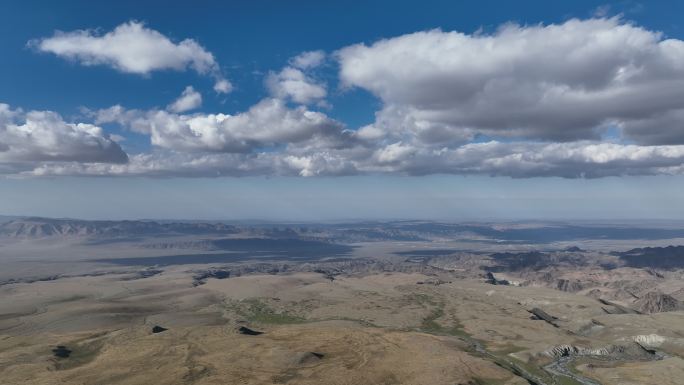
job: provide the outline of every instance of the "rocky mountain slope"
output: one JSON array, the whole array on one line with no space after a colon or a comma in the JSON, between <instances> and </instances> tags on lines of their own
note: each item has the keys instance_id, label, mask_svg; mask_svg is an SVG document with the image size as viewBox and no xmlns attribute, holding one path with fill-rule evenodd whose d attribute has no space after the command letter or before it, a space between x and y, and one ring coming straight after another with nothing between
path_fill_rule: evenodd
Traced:
<instances>
[{"instance_id":1,"label":"rocky mountain slope","mask_svg":"<svg viewBox=\"0 0 684 385\"><path fill-rule=\"evenodd\" d=\"M680 301L670 295L657 291L652 291L637 300L634 304L635 309L643 313L649 314L679 310L684 310L684 304Z\"/></svg>"}]
</instances>

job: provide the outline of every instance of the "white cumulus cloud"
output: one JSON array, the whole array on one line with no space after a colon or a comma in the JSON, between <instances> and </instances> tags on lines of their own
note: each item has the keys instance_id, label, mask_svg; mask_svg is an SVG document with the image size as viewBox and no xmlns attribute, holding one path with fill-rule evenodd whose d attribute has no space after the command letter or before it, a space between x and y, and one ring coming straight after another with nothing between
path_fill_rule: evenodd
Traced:
<instances>
[{"instance_id":1,"label":"white cumulus cloud","mask_svg":"<svg viewBox=\"0 0 684 385\"><path fill-rule=\"evenodd\" d=\"M379 97L385 105L378 115L374 133L381 131L393 141L407 134L429 143L467 140L477 134L538 140L567 141L598 139L605 127L624 125L637 121L648 124L644 119L662 116L684 107L684 42L615 18L596 18L585 20L569 20L561 24L522 26L508 23L492 34L469 34L436 30L415 33L378 41L371 45L359 44L343 48L336 55L341 65L340 78L346 86L366 89ZM624 131L629 138L646 143L658 143L663 131L678 130L677 143L684 143L684 133L675 127L650 124L650 134L638 126ZM667 140L674 140L673 135L666 135Z\"/></svg>"},{"instance_id":2,"label":"white cumulus cloud","mask_svg":"<svg viewBox=\"0 0 684 385\"><path fill-rule=\"evenodd\" d=\"M9 105L0 103L0 170L31 168L42 162L116 163L125 163L129 160L127 155L116 142L105 133L102 128L92 124L84 123L68 123L57 113L50 111L31 111L25 112L19 109L11 109Z\"/></svg>"},{"instance_id":3,"label":"white cumulus cloud","mask_svg":"<svg viewBox=\"0 0 684 385\"><path fill-rule=\"evenodd\" d=\"M218 79L213 87L216 92L226 94L231 92L233 88L232 84L227 80L225 79Z\"/></svg>"},{"instance_id":4,"label":"white cumulus cloud","mask_svg":"<svg viewBox=\"0 0 684 385\"><path fill-rule=\"evenodd\" d=\"M202 102L202 97L200 93L194 90L193 86L187 86L179 97L166 108L172 112L179 113L184 112L195 109L201 106Z\"/></svg>"},{"instance_id":5,"label":"white cumulus cloud","mask_svg":"<svg viewBox=\"0 0 684 385\"><path fill-rule=\"evenodd\" d=\"M116 122L134 131L150 135L151 143L157 147L181 151L200 152L251 152L267 147L295 144L301 147L344 147L351 141L351 135L342 124L319 112L311 111L303 107L292 109L287 107L283 101L278 99L264 99L244 112L233 115L220 113L214 114L179 114L161 110L140 111L136 110L127 110L120 106L98 111L96 122L101 123Z\"/></svg>"},{"instance_id":6,"label":"white cumulus cloud","mask_svg":"<svg viewBox=\"0 0 684 385\"><path fill-rule=\"evenodd\" d=\"M131 21L118 26L113 30L102 35L95 30L79 30L68 32L57 31L53 36L30 41L29 45L40 51L51 53L64 58L76 61L87 66L106 65L122 72L145 75L154 71L165 70L183 71L189 68L200 74L213 76L216 80L215 91L227 93L232 89L230 82L223 77L214 55L192 39L186 39L176 43L158 31L148 28L141 22Z\"/></svg>"},{"instance_id":7,"label":"white cumulus cloud","mask_svg":"<svg viewBox=\"0 0 684 385\"><path fill-rule=\"evenodd\" d=\"M328 95L324 85L318 83L299 69L291 67L286 67L277 73L272 72L268 74L265 83L272 96L282 99L288 99L300 104L309 104L321 101Z\"/></svg>"},{"instance_id":8,"label":"white cumulus cloud","mask_svg":"<svg viewBox=\"0 0 684 385\"><path fill-rule=\"evenodd\" d=\"M296 56L290 60L291 65L296 68L302 69L304 70L314 68L320 66L325 61L326 55L324 51L320 50L310 51L304 52Z\"/></svg>"}]
</instances>

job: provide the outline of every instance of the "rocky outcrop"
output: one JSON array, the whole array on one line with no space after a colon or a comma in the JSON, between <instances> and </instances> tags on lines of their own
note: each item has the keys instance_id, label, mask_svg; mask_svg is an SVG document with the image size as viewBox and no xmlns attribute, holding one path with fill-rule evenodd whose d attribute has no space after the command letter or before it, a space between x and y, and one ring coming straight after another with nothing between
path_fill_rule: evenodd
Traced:
<instances>
[{"instance_id":1,"label":"rocky outcrop","mask_svg":"<svg viewBox=\"0 0 684 385\"><path fill-rule=\"evenodd\" d=\"M600 289L596 288L589 291L585 294L586 296L591 298L598 299L602 297L603 293Z\"/></svg>"},{"instance_id":2,"label":"rocky outcrop","mask_svg":"<svg viewBox=\"0 0 684 385\"><path fill-rule=\"evenodd\" d=\"M528 311L532 314L532 318L538 320L542 320L557 328L559 327L556 322L557 318L557 317L552 316L547 313L541 309L539 308L534 308Z\"/></svg>"},{"instance_id":3,"label":"rocky outcrop","mask_svg":"<svg viewBox=\"0 0 684 385\"><path fill-rule=\"evenodd\" d=\"M193 278L193 286L199 286L205 284L207 279L211 278L218 279L225 279L230 278L231 274L230 270L212 269L202 271L198 272Z\"/></svg>"},{"instance_id":4,"label":"rocky outcrop","mask_svg":"<svg viewBox=\"0 0 684 385\"><path fill-rule=\"evenodd\" d=\"M567 344L555 346L545 352L546 355L558 358L565 357L590 356L603 357L616 360L632 360L651 359L657 354L653 351L645 348L637 342L609 345L603 347L597 348L581 347Z\"/></svg>"},{"instance_id":5,"label":"rocky outcrop","mask_svg":"<svg viewBox=\"0 0 684 385\"><path fill-rule=\"evenodd\" d=\"M485 276L485 282L489 284L496 285L510 285L510 282L507 280L502 280L496 279L493 273L492 272L488 272Z\"/></svg>"},{"instance_id":6,"label":"rocky outcrop","mask_svg":"<svg viewBox=\"0 0 684 385\"><path fill-rule=\"evenodd\" d=\"M253 336L257 336L263 334L263 332L254 330L244 326L241 326L238 330L239 333L245 335Z\"/></svg>"},{"instance_id":7,"label":"rocky outcrop","mask_svg":"<svg viewBox=\"0 0 684 385\"><path fill-rule=\"evenodd\" d=\"M667 340L666 337L661 336L657 334L651 334L647 335L639 335L632 337L632 340L642 346L649 347L658 347L662 345Z\"/></svg>"},{"instance_id":8,"label":"rocky outcrop","mask_svg":"<svg viewBox=\"0 0 684 385\"><path fill-rule=\"evenodd\" d=\"M608 314L639 314L640 312L636 310L617 304L601 298L597 300L602 304L607 306L600 307Z\"/></svg>"},{"instance_id":9,"label":"rocky outcrop","mask_svg":"<svg viewBox=\"0 0 684 385\"><path fill-rule=\"evenodd\" d=\"M658 291L652 291L641 297L634 303L634 307L642 313L650 314L664 312L680 310L684 310L684 304L680 301L669 295Z\"/></svg>"},{"instance_id":10,"label":"rocky outcrop","mask_svg":"<svg viewBox=\"0 0 684 385\"><path fill-rule=\"evenodd\" d=\"M558 279L556 282L556 289L566 292L577 292L583 289L584 288L581 282L578 280Z\"/></svg>"}]
</instances>

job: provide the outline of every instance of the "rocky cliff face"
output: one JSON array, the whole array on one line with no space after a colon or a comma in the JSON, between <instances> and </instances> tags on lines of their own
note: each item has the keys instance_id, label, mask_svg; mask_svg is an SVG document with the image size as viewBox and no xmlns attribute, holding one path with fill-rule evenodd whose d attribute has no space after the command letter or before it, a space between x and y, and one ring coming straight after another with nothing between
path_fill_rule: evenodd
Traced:
<instances>
[{"instance_id":1,"label":"rocky cliff face","mask_svg":"<svg viewBox=\"0 0 684 385\"><path fill-rule=\"evenodd\" d=\"M581 290L584 288L581 282L578 280L558 279L556 283L556 288L559 290L567 292L576 292Z\"/></svg>"},{"instance_id":2,"label":"rocky cliff face","mask_svg":"<svg viewBox=\"0 0 684 385\"><path fill-rule=\"evenodd\" d=\"M672 311L680 310L684 310L684 304L670 295L657 291L652 291L643 296L634 303L635 308L642 313L648 314Z\"/></svg>"}]
</instances>

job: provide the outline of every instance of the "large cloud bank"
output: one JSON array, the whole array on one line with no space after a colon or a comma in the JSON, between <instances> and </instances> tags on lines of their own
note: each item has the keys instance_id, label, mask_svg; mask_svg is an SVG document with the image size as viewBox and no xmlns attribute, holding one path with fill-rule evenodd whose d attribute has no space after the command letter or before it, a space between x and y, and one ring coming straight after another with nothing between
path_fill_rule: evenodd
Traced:
<instances>
[{"instance_id":1,"label":"large cloud bank","mask_svg":"<svg viewBox=\"0 0 684 385\"><path fill-rule=\"evenodd\" d=\"M615 18L598 18L547 25L504 25L492 34L469 34L431 30L342 48L332 55L339 65L339 79L343 87L362 89L373 94L382 102L374 123L364 127L349 127L310 106L326 104L327 85L311 74L330 56L317 50L294 57L286 68L266 74L265 84L271 96L240 113L188 113L201 105L201 95L190 87L165 109L140 110L117 106L91 113L91 123L68 123L51 112L27 112L0 107L0 163L14 165L11 172L38 175L151 175L158 176L293 175L307 176L382 173L421 175L437 173L521 177L555 176L571 178L629 175L681 174L684 170L684 42ZM217 66L214 57L191 39L176 43L139 24L128 23L103 36L87 31L60 34L37 42L39 49L91 65L104 63L124 72L145 73L160 69L192 69L200 73L215 73ZM114 122L126 130L150 137L151 152L127 155L99 127ZM154 58L142 54L130 55L116 43L122 39L142 53L147 45L162 41Z\"/></svg>"}]
</instances>

